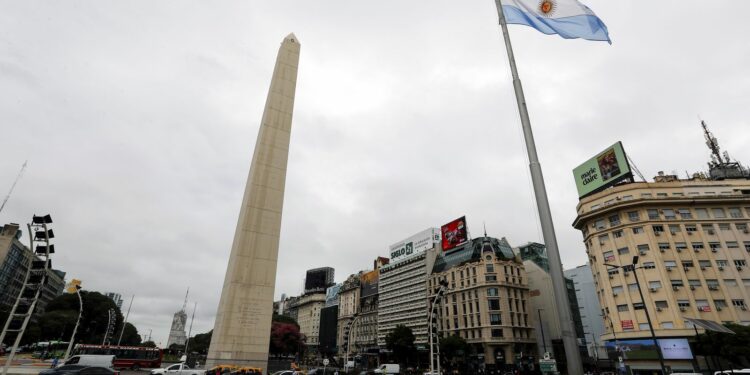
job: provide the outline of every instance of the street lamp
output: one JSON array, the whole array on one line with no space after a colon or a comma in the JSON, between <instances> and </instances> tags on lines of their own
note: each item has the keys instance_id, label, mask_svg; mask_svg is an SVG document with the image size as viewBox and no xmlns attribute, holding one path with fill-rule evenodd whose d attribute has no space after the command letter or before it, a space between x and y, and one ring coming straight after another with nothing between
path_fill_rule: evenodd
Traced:
<instances>
[{"instance_id":1,"label":"street lamp","mask_svg":"<svg viewBox=\"0 0 750 375\"><path fill-rule=\"evenodd\" d=\"M70 284L72 284L70 289L69 287L69 291L73 291L71 290L75 288L75 292L78 297L79 301L79 315L77 321L70 339L70 341L65 353L63 360L67 359L71 351L77 330L78 326L79 326L83 310L82 302L82 298L80 292L81 287L79 282L81 281L75 280ZM78 283L75 282L78 281Z\"/></svg>"},{"instance_id":2,"label":"street lamp","mask_svg":"<svg viewBox=\"0 0 750 375\"><path fill-rule=\"evenodd\" d=\"M624 271L631 270L634 276L646 317L652 339L656 349L661 368L663 374L668 374L664 362L662 353L656 338L652 323L645 299L643 295L642 291L636 270L644 267L636 267L640 256L635 255L632 260L632 264L620 266L604 263L605 266L615 269L622 268Z\"/></svg>"},{"instance_id":3,"label":"street lamp","mask_svg":"<svg viewBox=\"0 0 750 375\"><path fill-rule=\"evenodd\" d=\"M346 348L345 357L345 361L344 365L345 367L345 371L348 375L349 368L348 363L349 356L351 344L351 334L353 330L355 324L358 320L360 318L357 313L353 313L353 320L349 321L347 327L345 327L345 334L346 338L345 342Z\"/></svg>"}]
</instances>

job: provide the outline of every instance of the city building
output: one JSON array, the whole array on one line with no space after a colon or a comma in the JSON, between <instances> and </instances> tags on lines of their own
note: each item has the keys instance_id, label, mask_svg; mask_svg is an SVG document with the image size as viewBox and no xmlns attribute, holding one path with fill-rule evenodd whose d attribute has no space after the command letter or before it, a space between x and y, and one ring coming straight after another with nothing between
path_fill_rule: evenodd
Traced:
<instances>
[{"instance_id":1,"label":"city building","mask_svg":"<svg viewBox=\"0 0 750 375\"><path fill-rule=\"evenodd\" d=\"M411 329L415 337L415 344L420 351L426 352L428 340L427 278L432 271L440 242L440 230L436 228L430 228L395 244L390 247L390 263L381 267L379 271L378 292L379 304L377 314L377 336L378 345L382 348L386 347L386 336L398 325L403 325Z\"/></svg>"},{"instance_id":2,"label":"city building","mask_svg":"<svg viewBox=\"0 0 750 375\"><path fill-rule=\"evenodd\" d=\"M285 299L283 303L284 309L282 314L295 320L298 321L298 310L299 302L301 298L300 296L290 296Z\"/></svg>"},{"instance_id":3,"label":"city building","mask_svg":"<svg viewBox=\"0 0 750 375\"><path fill-rule=\"evenodd\" d=\"M353 338L355 347L362 358L364 367L371 368L377 365L377 356L379 353L379 349L377 341L378 329L378 322L377 318L379 305L378 294L379 268L388 263L387 257L384 262L374 262L374 270L362 274L360 278L360 286L359 319L353 328L354 332Z\"/></svg>"},{"instance_id":4,"label":"city building","mask_svg":"<svg viewBox=\"0 0 750 375\"><path fill-rule=\"evenodd\" d=\"M319 340L321 317L321 311L326 302L326 292L321 293L311 293L300 296L298 301L296 301L297 321L300 327L300 333L306 337L306 346L308 353L313 354L317 353L319 348Z\"/></svg>"},{"instance_id":5,"label":"city building","mask_svg":"<svg viewBox=\"0 0 750 375\"><path fill-rule=\"evenodd\" d=\"M113 300L113 301L120 310L122 309L122 304L123 302L122 297L120 293L109 292L105 292L104 295L109 298Z\"/></svg>"},{"instance_id":6,"label":"city building","mask_svg":"<svg viewBox=\"0 0 750 375\"><path fill-rule=\"evenodd\" d=\"M595 360L604 360L608 358L607 351L600 338L604 333L604 322L601 313L601 306L597 297L597 288L594 282L593 276L590 265L586 264L575 268L563 271L566 279L572 280L582 323L582 327L589 357Z\"/></svg>"},{"instance_id":7,"label":"city building","mask_svg":"<svg viewBox=\"0 0 750 375\"><path fill-rule=\"evenodd\" d=\"M333 357L337 352L338 319L339 297L339 290L343 284L335 284L327 289L325 303L320 313L319 344L319 351L322 356L327 357Z\"/></svg>"},{"instance_id":8,"label":"city building","mask_svg":"<svg viewBox=\"0 0 750 375\"><path fill-rule=\"evenodd\" d=\"M474 239L438 257L434 264L428 283L429 297L433 299L440 281L448 282L448 289L438 308L439 333L444 336L457 335L465 339L469 346L469 365L472 371L496 369L501 370L517 362L517 356L535 352L535 338L531 320L533 316L529 307L529 287L523 263L505 239L498 239L484 236ZM520 360L529 362L534 360L526 357Z\"/></svg>"},{"instance_id":9,"label":"city building","mask_svg":"<svg viewBox=\"0 0 750 375\"><path fill-rule=\"evenodd\" d=\"M546 351L553 353L559 364L564 368L566 359L562 337L562 329L559 321L557 308L553 293L553 286L549 268L546 245L534 242L530 242L517 248L518 253L523 261L528 275L531 294L530 302L535 313L534 326L537 331L537 341L539 354L542 355ZM575 332L580 351L583 359L590 359L584 362L593 362L593 357L588 357L587 346L579 306L574 284L572 280L565 278L567 295L571 308L571 318L573 319Z\"/></svg>"},{"instance_id":10,"label":"city building","mask_svg":"<svg viewBox=\"0 0 750 375\"><path fill-rule=\"evenodd\" d=\"M683 179L660 172L653 182L625 182L582 197L577 206L577 216L572 226L581 231L605 321L605 332L602 338L609 348L627 348L651 337L645 313L650 315L659 344L676 343L684 347L687 340L703 330L694 328L685 318L698 318L721 322L733 322L746 325L750 324L750 270L748 266L750 259L750 176L744 168L720 154L716 140L705 128L707 142L713 153L708 175L697 173L690 178ZM659 368L659 361L630 358L621 350L615 355L622 355L630 369L649 370ZM666 364L674 369L692 369L690 352L686 350L676 357L667 359ZM637 256L637 269L623 268L633 263ZM643 300L639 294L638 283L643 293Z\"/></svg>"},{"instance_id":11,"label":"city building","mask_svg":"<svg viewBox=\"0 0 750 375\"><path fill-rule=\"evenodd\" d=\"M187 337L185 327L187 319L187 315L183 306L183 310L178 311L174 314L167 343L167 349L173 345L177 345L181 346L185 345Z\"/></svg>"},{"instance_id":12,"label":"city building","mask_svg":"<svg viewBox=\"0 0 750 375\"><path fill-rule=\"evenodd\" d=\"M20 292L25 280L27 269L32 260L40 260L26 245L21 242L23 233L18 224L12 223L0 227L0 317L9 314ZM59 270L49 269L47 275L47 281L38 301L34 313L34 317L43 314L49 301L63 294L65 273Z\"/></svg>"},{"instance_id":13,"label":"city building","mask_svg":"<svg viewBox=\"0 0 750 375\"><path fill-rule=\"evenodd\" d=\"M360 274L352 274L343 282L339 292L338 327L338 334L337 342L342 343L339 347L339 353L342 358L348 349L351 353L358 352L355 343L353 342L355 334L354 330L351 330L351 342L345 345L350 340L345 336L350 332L347 332L348 323L354 319L355 315L359 313L360 293Z\"/></svg>"},{"instance_id":14,"label":"city building","mask_svg":"<svg viewBox=\"0 0 750 375\"><path fill-rule=\"evenodd\" d=\"M320 292L325 293L327 288L333 285L334 275L335 272L333 268L329 267L320 267L322 268L311 269L307 271L304 286L304 294Z\"/></svg>"}]
</instances>

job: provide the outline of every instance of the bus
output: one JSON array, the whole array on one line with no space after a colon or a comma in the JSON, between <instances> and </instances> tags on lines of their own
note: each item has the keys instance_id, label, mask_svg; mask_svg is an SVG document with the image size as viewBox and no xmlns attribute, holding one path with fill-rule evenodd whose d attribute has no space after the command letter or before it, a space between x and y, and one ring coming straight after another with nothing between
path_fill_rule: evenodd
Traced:
<instances>
[{"instance_id":1,"label":"bus","mask_svg":"<svg viewBox=\"0 0 750 375\"><path fill-rule=\"evenodd\" d=\"M87 354L96 355L115 355L114 366L117 369L129 369L138 370L142 368L160 368L163 356L162 350L158 348L141 347L131 346L114 346L100 345L76 344L74 352L75 355Z\"/></svg>"}]
</instances>

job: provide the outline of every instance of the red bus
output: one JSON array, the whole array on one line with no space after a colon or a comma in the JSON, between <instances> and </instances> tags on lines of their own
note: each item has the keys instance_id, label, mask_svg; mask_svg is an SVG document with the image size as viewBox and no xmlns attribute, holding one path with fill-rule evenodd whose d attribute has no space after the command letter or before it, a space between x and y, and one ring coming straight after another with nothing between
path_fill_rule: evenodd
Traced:
<instances>
[{"instance_id":1,"label":"red bus","mask_svg":"<svg viewBox=\"0 0 750 375\"><path fill-rule=\"evenodd\" d=\"M129 346L115 346L99 345L77 344L75 347L74 354L79 355L85 354L98 355L115 355L114 366L117 369L130 369L137 370L141 368L160 368L162 360L163 354L161 349L156 348Z\"/></svg>"}]
</instances>

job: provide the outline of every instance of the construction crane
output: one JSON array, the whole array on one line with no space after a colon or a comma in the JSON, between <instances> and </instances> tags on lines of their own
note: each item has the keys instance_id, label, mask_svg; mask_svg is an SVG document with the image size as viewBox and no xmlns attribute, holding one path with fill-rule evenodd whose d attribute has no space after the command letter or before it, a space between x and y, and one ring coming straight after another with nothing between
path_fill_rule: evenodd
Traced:
<instances>
[{"instance_id":1,"label":"construction crane","mask_svg":"<svg viewBox=\"0 0 750 375\"><path fill-rule=\"evenodd\" d=\"M27 161L25 161L22 166L19 172L8 193L0 206L0 212L3 212L2 211L10 197L16 185L22 176L24 171L25 171L27 165Z\"/></svg>"}]
</instances>

